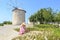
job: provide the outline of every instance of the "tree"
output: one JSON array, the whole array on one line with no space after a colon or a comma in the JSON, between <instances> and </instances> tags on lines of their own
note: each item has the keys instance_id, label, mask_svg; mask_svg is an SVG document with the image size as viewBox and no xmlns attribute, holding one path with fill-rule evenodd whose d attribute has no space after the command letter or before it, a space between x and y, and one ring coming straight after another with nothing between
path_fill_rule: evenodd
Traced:
<instances>
[{"instance_id":1,"label":"tree","mask_svg":"<svg viewBox=\"0 0 60 40\"><path fill-rule=\"evenodd\" d=\"M43 9L42 9L38 11L37 14L37 21L39 21L42 25L44 20L43 15Z\"/></svg>"},{"instance_id":2,"label":"tree","mask_svg":"<svg viewBox=\"0 0 60 40\"><path fill-rule=\"evenodd\" d=\"M30 19L29 17L30 22L33 22L34 25L36 21L36 16L35 15L31 15Z\"/></svg>"},{"instance_id":3,"label":"tree","mask_svg":"<svg viewBox=\"0 0 60 40\"><path fill-rule=\"evenodd\" d=\"M53 12L51 8L46 8L48 9L44 8L43 11L44 9L43 15L45 22L51 22L53 18Z\"/></svg>"},{"instance_id":4,"label":"tree","mask_svg":"<svg viewBox=\"0 0 60 40\"><path fill-rule=\"evenodd\" d=\"M58 12L55 17L56 23L57 21L59 25L60 21L60 12Z\"/></svg>"},{"instance_id":5,"label":"tree","mask_svg":"<svg viewBox=\"0 0 60 40\"><path fill-rule=\"evenodd\" d=\"M45 9L47 8L42 8L44 9L40 9L37 13L38 17L37 15L37 21L39 21L42 25L45 21L45 24L47 22L51 22L53 18L52 9L50 8Z\"/></svg>"},{"instance_id":6,"label":"tree","mask_svg":"<svg viewBox=\"0 0 60 40\"><path fill-rule=\"evenodd\" d=\"M30 16L29 20L32 22L40 22L41 24L51 22L60 22L60 11L59 13L53 12L54 11L50 8L43 8L39 10L31 16Z\"/></svg>"}]
</instances>

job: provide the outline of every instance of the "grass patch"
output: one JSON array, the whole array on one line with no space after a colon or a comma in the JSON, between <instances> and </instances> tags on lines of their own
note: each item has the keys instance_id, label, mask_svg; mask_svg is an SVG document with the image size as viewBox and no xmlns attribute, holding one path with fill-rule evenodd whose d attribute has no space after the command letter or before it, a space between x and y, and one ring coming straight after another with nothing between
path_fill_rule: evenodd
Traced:
<instances>
[{"instance_id":1,"label":"grass patch","mask_svg":"<svg viewBox=\"0 0 60 40\"><path fill-rule=\"evenodd\" d=\"M59 26L58 25L46 24L42 24L38 25L34 25L34 27L45 28L58 28Z\"/></svg>"},{"instance_id":2,"label":"grass patch","mask_svg":"<svg viewBox=\"0 0 60 40\"><path fill-rule=\"evenodd\" d=\"M44 37L45 36L47 36L48 40L60 40L60 28L57 27L59 26L54 25L50 25L46 24L48 25L44 24L40 24L42 25L33 25L35 26L31 28L29 27L28 26L27 30L32 31L44 31L44 34L41 35L41 34L36 35L38 34L33 35L34 33L31 35L27 35L23 37L21 36L20 36L12 39L15 40L17 39L22 40L28 40L32 38L32 40L34 39L39 40L45 40ZM18 32L19 30L19 28L14 29ZM47 33L50 33L48 36ZM29 37L29 39L26 38ZM30 36L31 36L31 37L30 38Z\"/></svg>"}]
</instances>

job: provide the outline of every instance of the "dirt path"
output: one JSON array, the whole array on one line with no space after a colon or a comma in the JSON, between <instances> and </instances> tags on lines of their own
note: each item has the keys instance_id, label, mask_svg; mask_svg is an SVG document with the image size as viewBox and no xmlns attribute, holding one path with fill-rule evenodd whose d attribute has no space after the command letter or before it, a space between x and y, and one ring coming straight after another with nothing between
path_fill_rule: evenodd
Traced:
<instances>
[{"instance_id":1,"label":"dirt path","mask_svg":"<svg viewBox=\"0 0 60 40\"><path fill-rule=\"evenodd\" d=\"M14 36L15 38L18 34L18 32L17 32L13 29L18 27L19 26L15 26L9 25L11 26L6 26L0 27L0 40L11 40Z\"/></svg>"}]
</instances>

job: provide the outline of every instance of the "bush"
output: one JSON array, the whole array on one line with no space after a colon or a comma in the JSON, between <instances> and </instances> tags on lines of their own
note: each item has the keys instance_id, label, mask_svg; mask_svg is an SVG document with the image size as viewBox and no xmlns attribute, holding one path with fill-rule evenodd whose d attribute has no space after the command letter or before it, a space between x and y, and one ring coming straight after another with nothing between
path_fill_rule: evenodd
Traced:
<instances>
[{"instance_id":1,"label":"bush","mask_svg":"<svg viewBox=\"0 0 60 40\"><path fill-rule=\"evenodd\" d=\"M5 24L1 23L0 22L0 26L3 26Z\"/></svg>"},{"instance_id":2,"label":"bush","mask_svg":"<svg viewBox=\"0 0 60 40\"><path fill-rule=\"evenodd\" d=\"M3 24L12 24L12 22L8 21L4 21Z\"/></svg>"}]
</instances>

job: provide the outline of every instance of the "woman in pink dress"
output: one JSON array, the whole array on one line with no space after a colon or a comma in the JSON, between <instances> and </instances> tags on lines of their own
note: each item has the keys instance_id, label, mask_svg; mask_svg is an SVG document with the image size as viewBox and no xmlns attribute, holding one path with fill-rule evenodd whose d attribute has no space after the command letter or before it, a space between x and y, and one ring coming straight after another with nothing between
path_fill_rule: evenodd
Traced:
<instances>
[{"instance_id":1,"label":"woman in pink dress","mask_svg":"<svg viewBox=\"0 0 60 40\"><path fill-rule=\"evenodd\" d=\"M20 33L20 35L25 33L26 26L25 23L22 23L20 27L19 35Z\"/></svg>"}]
</instances>

